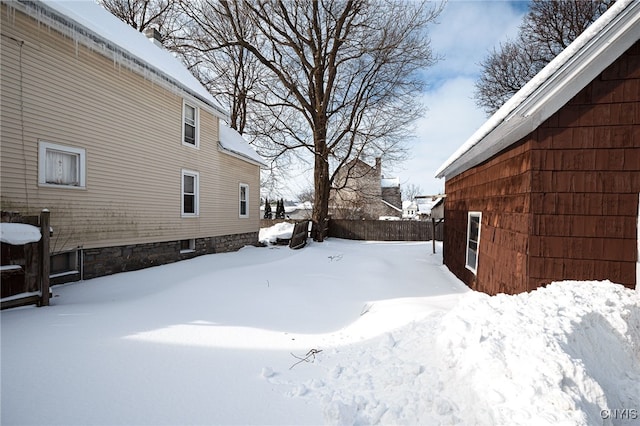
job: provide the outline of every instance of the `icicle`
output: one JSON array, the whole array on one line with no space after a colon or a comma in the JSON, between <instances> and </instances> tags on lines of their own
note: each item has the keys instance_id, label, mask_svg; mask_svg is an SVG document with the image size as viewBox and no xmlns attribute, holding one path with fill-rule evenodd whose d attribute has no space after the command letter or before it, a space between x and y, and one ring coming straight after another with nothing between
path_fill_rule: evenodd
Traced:
<instances>
[{"instance_id":1,"label":"icicle","mask_svg":"<svg viewBox=\"0 0 640 426\"><path fill-rule=\"evenodd\" d=\"M12 6L11 2L7 3L7 15L13 25L15 26L16 8Z\"/></svg>"}]
</instances>

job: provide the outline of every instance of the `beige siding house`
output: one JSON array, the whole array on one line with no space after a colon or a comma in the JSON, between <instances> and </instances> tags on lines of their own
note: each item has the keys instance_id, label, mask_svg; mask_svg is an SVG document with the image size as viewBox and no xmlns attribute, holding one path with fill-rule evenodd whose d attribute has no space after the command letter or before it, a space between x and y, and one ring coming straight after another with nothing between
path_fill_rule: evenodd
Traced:
<instances>
[{"instance_id":1,"label":"beige siding house","mask_svg":"<svg viewBox=\"0 0 640 426\"><path fill-rule=\"evenodd\" d=\"M221 123L228 114L170 53L157 46L93 2L1 2L1 209L32 215L47 207L51 212L52 231L52 275L60 281L87 278L179 260L201 254L232 250L256 242L259 229L259 173L263 162L241 136Z\"/></svg>"},{"instance_id":2,"label":"beige siding house","mask_svg":"<svg viewBox=\"0 0 640 426\"><path fill-rule=\"evenodd\" d=\"M381 158L376 158L375 166L371 166L359 159L355 159L346 164L336 177L330 196L329 206L332 217L336 219L345 219L358 220L362 219L375 220L382 218L402 218L402 205L399 178L385 178L382 174Z\"/></svg>"}]
</instances>

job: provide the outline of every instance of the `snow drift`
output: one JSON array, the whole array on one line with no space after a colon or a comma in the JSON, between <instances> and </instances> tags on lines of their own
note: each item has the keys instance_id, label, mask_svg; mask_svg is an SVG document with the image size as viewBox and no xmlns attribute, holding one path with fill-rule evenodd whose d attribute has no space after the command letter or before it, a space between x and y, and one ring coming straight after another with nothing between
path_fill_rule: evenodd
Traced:
<instances>
[{"instance_id":1,"label":"snow drift","mask_svg":"<svg viewBox=\"0 0 640 426\"><path fill-rule=\"evenodd\" d=\"M328 375L319 383L317 379L305 383L305 393L318 394L325 402L325 422L331 424L425 424L542 425L631 424L640 420L640 298L637 292L609 282L566 282L552 284L527 294L489 296L483 293L469 292L462 295L459 304L448 312L436 312L429 317L389 333L367 344L336 351L337 363L328 360Z\"/></svg>"},{"instance_id":2,"label":"snow drift","mask_svg":"<svg viewBox=\"0 0 640 426\"><path fill-rule=\"evenodd\" d=\"M637 424L640 413L640 302L638 292L607 282L560 282L520 296L493 296L472 292L443 267L441 254L431 255L431 243L383 243L330 239L321 244L311 243L302 251L279 246L247 247L237 252L203 256L186 261L55 287L51 307L10 309L1 312L2 348L1 424L83 425L272 424L542 425ZM311 353L307 363L298 361Z\"/></svg>"}]
</instances>

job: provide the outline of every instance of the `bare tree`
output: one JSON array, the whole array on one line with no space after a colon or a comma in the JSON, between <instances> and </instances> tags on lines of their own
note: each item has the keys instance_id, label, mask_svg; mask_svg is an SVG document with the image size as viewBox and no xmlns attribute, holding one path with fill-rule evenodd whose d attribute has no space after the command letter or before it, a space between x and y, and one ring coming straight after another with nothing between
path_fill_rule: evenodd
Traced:
<instances>
[{"instance_id":1,"label":"bare tree","mask_svg":"<svg viewBox=\"0 0 640 426\"><path fill-rule=\"evenodd\" d=\"M226 41L231 30L226 20L221 19L216 25L218 29L215 33L207 32L205 27L196 25L187 18L193 9L193 2L176 0L99 0L104 7L124 22L141 32L149 28L155 28L160 32L161 42L166 48L178 54L192 73L230 112L230 126L242 134L245 132L249 108L253 91L261 91L258 87L262 81L260 73L262 67L255 57L239 46L227 46L220 48L219 38ZM268 182L276 179L271 174L266 173ZM243 28L251 28L247 24Z\"/></svg>"},{"instance_id":2,"label":"bare tree","mask_svg":"<svg viewBox=\"0 0 640 426\"><path fill-rule=\"evenodd\" d=\"M492 51L480 64L482 69L480 78L476 83L475 99L478 106L483 108L488 114L492 114L564 49L613 4L614 0L532 0L529 11L521 24L518 37L514 40L508 41Z\"/></svg>"},{"instance_id":3,"label":"bare tree","mask_svg":"<svg viewBox=\"0 0 640 426\"><path fill-rule=\"evenodd\" d=\"M184 21L180 19L182 15L177 8L179 0L99 0L102 6L124 22L140 32L144 32L146 29L153 28L159 31L161 39L161 43L166 47L173 50L177 38L184 25Z\"/></svg>"},{"instance_id":4,"label":"bare tree","mask_svg":"<svg viewBox=\"0 0 640 426\"><path fill-rule=\"evenodd\" d=\"M403 201L413 201L413 200L416 196L423 195L427 195L425 194L424 194L422 189L419 185L415 185L415 184L410 183L406 185L405 185L402 190L402 195Z\"/></svg>"},{"instance_id":5,"label":"bare tree","mask_svg":"<svg viewBox=\"0 0 640 426\"><path fill-rule=\"evenodd\" d=\"M212 10L209 4L200 2L180 1L181 9L190 22L186 30L185 41L180 50L183 60L187 64L191 71L210 92L228 106L230 113L230 126L242 134L246 133L247 124L256 118L249 119L249 114L255 115L261 110L253 105L256 94L264 91L268 78L265 74L265 69L255 56L242 46L230 44L228 40L235 38L234 31L229 20ZM244 38L256 41L255 32L245 16L240 16L238 27Z\"/></svg>"},{"instance_id":6,"label":"bare tree","mask_svg":"<svg viewBox=\"0 0 640 426\"><path fill-rule=\"evenodd\" d=\"M219 23L224 17L233 33L215 48L238 47L251 53L268 71L262 80L267 90L255 94L254 101L269 111L269 115L259 114L255 117L256 140L262 142L261 153L273 159L294 155L308 158L314 169L314 197L313 219L315 231L327 216L330 189L337 173L352 159L382 156L387 161L402 158L406 151L402 143L411 133L411 125L423 112L416 95L425 84L417 72L434 62L425 26L435 19L441 9L425 3L395 2L372 2L364 0L304 0L293 2L283 0L239 1L235 2L204 0L190 8L189 16L207 33L215 34L214 39L223 40ZM313 233L316 240L322 240L322 233Z\"/></svg>"}]
</instances>

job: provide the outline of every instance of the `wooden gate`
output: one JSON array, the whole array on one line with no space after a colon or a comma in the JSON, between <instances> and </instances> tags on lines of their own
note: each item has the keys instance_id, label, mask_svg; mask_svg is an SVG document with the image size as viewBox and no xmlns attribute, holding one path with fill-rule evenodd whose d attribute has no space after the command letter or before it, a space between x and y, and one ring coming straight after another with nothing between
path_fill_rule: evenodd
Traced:
<instances>
[{"instance_id":1,"label":"wooden gate","mask_svg":"<svg viewBox=\"0 0 640 426\"><path fill-rule=\"evenodd\" d=\"M303 247L306 245L309 231L309 225L310 221L305 221L297 222L294 227L293 233L289 245L289 247L293 249L298 249Z\"/></svg>"},{"instance_id":2,"label":"wooden gate","mask_svg":"<svg viewBox=\"0 0 640 426\"><path fill-rule=\"evenodd\" d=\"M17 245L2 242L0 246L1 251L0 268L1 277L0 288L0 309L33 304L40 306L48 306L50 297L49 282L50 261L49 254L50 220L49 210L43 210L40 216L24 216L11 212L2 212L1 222L6 223L16 223L32 225L40 228L41 239L37 242Z\"/></svg>"}]
</instances>

